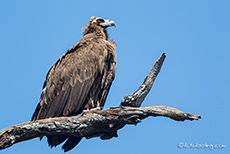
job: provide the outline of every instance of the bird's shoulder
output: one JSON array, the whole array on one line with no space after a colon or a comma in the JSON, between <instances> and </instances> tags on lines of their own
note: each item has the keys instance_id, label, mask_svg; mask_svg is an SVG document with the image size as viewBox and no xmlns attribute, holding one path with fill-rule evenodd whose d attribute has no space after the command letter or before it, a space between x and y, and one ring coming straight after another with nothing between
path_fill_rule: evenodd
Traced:
<instances>
[{"instance_id":1,"label":"bird's shoulder","mask_svg":"<svg viewBox=\"0 0 230 154\"><path fill-rule=\"evenodd\" d=\"M48 82L52 83L59 84L59 82L70 80L71 76L74 80L78 80L82 82L92 77L96 74L99 69L100 71L103 64L103 62L107 56L108 44L114 46L114 43L95 38L89 35L84 37L80 40L80 41L70 48L60 57L50 69L47 74L45 83L44 84L43 88L45 87Z\"/></svg>"}]
</instances>

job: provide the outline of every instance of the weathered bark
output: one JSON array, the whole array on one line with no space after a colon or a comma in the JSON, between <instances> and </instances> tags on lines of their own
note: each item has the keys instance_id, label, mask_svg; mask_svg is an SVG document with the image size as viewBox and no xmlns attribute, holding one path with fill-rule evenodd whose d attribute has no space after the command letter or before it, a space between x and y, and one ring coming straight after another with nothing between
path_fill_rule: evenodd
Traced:
<instances>
[{"instance_id":1,"label":"weathered bark","mask_svg":"<svg viewBox=\"0 0 230 154\"><path fill-rule=\"evenodd\" d=\"M16 143L34 138L39 137L50 135L70 135L78 137L85 137L88 139L94 137L99 137L102 139L109 139L113 137L117 137L117 131L123 127L127 124L138 124L141 120L151 116L161 116L168 117L172 119L177 121L192 120L197 120L201 118L201 116L183 112L177 109L169 107L161 106L144 107L140 108L139 107L150 90L154 81L156 77L159 72L165 58L164 52L157 61L139 89L131 95L125 97L122 101L120 107L113 107L109 109L101 110L94 110L88 111L76 116L68 117L62 117L43 119L35 121L28 122L13 126L0 131L0 149L4 149L9 147Z\"/></svg>"},{"instance_id":2,"label":"weathered bark","mask_svg":"<svg viewBox=\"0 0 230 154\"><path fill-rule=\"evenodd\" d=\"M164 60L166 56L166 55L164 52L159 59L156 62L149 73L144 80L143 84L139 87L137 91L136 91L132 94L128 96L126 95L122 100L120 104L120 106L125 106L140 107L143 101L151 89L154 82L163 64Z\"/></svg>"},{"instance_id":3,"label":"weathered bark","mask_svg":"<svg viewBox=\"0 0 230 154\"><path fill-rule=\"evenodd\" d=\"M168 117L174 120L180 121L189 120L197 120L201 118L199 115L195 115L183 112L177 109L169 107L161 106L154 106L152 107L144 107L140 108L130 107L116 107L99 111L92 111L86 112L80 115L71 117L65 117L51 118L34 121L24 123L10 127L5 129L0 132L0 149L6 148L16 143L38 137L49 135L72 135L78 137L84 137L88 138L95 137L101 137L101 139L109 139L112 137L117 137L116 131L120 129L127 124L136 124L142 120L150 116L163 116Z\"/></svg>"}]
</instances>

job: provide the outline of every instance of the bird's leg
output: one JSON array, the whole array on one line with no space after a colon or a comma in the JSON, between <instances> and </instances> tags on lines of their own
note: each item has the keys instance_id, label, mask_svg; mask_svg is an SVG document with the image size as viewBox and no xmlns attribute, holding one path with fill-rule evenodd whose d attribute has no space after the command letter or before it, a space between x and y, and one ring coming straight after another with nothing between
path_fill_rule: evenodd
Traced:
<instances>
[{"instance_id":1,"label":"bird's leg","mask_svg":"<svg viewBox=\"0 0 230 154\"><path fill-rule=\"evenodd\" d=\"M91 111L103 110L102 109L102 107L95 107L97 108L93 108L89 109L89 108L83 110L82 112L82 116L85 115L83 114Z\"/></svg>"},{"instance_id":2,"label":"bird's leg","mask_svg":"<svg viewBox=\"0 0 230 154\"><path fill-rule=\"evenodd\" d=\"M100 103L101 102L97 101L96 107L95 107L90 110L102 110L102 106L101 108Z\"/></svg>"},{"instance_id":3,"label":"bird's leg","mask_svg":"<svg viewBox=\"0 0 230 154\"><path fill-rule=\"evenodd\" d=\"M101 108L100 104L98 100L95 108L95 106L92 99L90 99L88 103L85 107L83 111L82 110L82 115L87 112L91 111L102 110L102 106Z\"/></svg>"},{"instance_id":4,"label":"bird's leg","mask_svg":"<svg viewBox=\"0 0 230 154\"><path fill-rule=\"evenodd\" d=\"M98 110L102 110L102 107L96 107L89 110L93 111Z\"/></svg>"}]
</instances>

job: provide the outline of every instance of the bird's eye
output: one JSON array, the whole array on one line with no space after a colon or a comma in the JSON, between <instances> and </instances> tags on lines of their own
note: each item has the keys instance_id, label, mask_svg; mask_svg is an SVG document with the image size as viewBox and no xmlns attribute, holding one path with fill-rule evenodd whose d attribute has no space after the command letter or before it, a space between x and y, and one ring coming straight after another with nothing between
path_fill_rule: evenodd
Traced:
<instances>
[{"instance_id":1,"label":"bird's eye","mask_svg":"<svg viewBox=\"0 0 230 154\"><path fill-rule=\"evenodd\" d=\"M97 22L100 23L106 22L103 20L105 19L97 19Z\"/></svg>"}]
</instances>

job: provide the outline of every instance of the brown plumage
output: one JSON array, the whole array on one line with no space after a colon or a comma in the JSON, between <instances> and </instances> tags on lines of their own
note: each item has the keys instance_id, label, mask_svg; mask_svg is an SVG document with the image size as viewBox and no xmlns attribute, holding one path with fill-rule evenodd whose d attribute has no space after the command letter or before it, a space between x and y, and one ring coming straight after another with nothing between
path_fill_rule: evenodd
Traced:
<instances>
[{"instance_id":1,"label":"brown plumage","mask_svg":"<svg viewBox=\"0 0 230 154\"><path fill-rule=\"evenodd\" d=\"M115 51L116 43L113 41L108 41L108 36L106 28L110 26L115 26L115 22L96 17L91 17L89 24L84 27L84 37L76 44L68 50L57 61L50 69L46 77L39 103L32 117L32 120L42 119L51 117L70 116L80 114L85 109L89 109L98 107L102 108L103 107L110 88L111 84L114 79L116 70L116 55ZM47 136L49 145L52 147L57 145L68 139L62 148L66 151L70 150L78 144L81 139L73 136L63 136Z\"/></svg>"}]
</instances>

